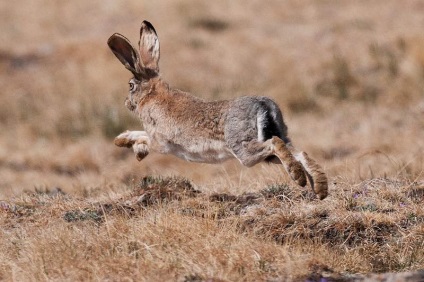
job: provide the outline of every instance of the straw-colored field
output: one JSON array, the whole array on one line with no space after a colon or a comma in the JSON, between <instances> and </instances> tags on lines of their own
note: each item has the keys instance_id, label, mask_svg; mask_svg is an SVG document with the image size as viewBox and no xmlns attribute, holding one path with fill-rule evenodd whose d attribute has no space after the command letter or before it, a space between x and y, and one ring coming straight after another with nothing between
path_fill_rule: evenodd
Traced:
<instances>
[{"instance_id":1,"label":"straw-colored field","mask_svg":"<svg viewBox=\"0 0 424 282\"><path fill-rule=\"evenodd\" d=\"M351 1L347 0L227 1L162 0L152 1L37 1L3 1L0 5L0 275L0 280L9 281L235 281L345 281L356 279L383 279L369 273L406 272L424 279L424 253L424 3L419 0ZM209 100L226 99L247 95L267 95L281 105L294 145L307 152L321 164L330 179L329 197L322 201L317 200L309 188L301 188L291 181L281 166L263 164L247 169L234 160L218 165L188 163L174 157L152 153L140 163L130 150L114 147L113 138L126 129L140 130L143 126L124 106L130 75L108 48L106 42L111 34L118 31L137 43L140 23L144 18L153 23L161 41L161 74L170 85Z\"/></svg>"}]
</instances>

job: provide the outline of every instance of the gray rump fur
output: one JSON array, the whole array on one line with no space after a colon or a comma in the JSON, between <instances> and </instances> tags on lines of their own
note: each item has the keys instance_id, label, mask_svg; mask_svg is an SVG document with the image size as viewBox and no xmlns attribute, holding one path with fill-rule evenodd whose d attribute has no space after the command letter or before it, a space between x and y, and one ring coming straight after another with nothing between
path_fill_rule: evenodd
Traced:
<instances>
[{"instance_id":1,"label":"gray rump fur","mask_svg":"<svg viewBox=\"0 0 424 282\"><path fill-rule=\"evenodd\" d=\"M251 154L254 149L251 145L257 143L261 143L276 136L282 139L286 144L290 144L290 140L287 135L287 127L284 122L282 114L276 103L268 97L240 97L230 102L230 107L226 118L224 132L225 140L227 145L237 157L242 158L246 154ZM272 161L272 156L265 160ZM258 139L262 136L262 140Z\"/></svg>"}]
</instances>

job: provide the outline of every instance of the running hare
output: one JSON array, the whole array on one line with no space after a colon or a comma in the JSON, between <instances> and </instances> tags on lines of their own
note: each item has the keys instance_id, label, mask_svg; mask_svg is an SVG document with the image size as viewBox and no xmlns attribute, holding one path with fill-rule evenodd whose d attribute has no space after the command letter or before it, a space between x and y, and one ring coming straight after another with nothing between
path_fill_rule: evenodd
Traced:
<instances>
[{"instance_id":1,"label":"running hare","mask_svg":"<svg viewBox=\"0 0 424 282\"><path fill-rule=\"evenodd\" d=\"M267 97L242 97L230 100L207 102L190 94L170 87L159 75L159 41L154 27L147 21L143 21L140 30L139 49L134 48L126 37L114 33L108 40L109 47L119 60L133 75L129 82L129 93L125 103L129 110L137 114L143 123L145 131L126 131L115 138L115 145L122 147L132 147L139 162L152 150L166 154L173 154L178 157L189 161L211 163L219 163L235 157L244 165L249 167L263 161L281 164L296 183L301 186L305 186L308 178L312 189L321 200L327 196L328 189L327 178L321 167L304 152L296 152L287 135L287 129L280 110L276 103Z\"/></svg>"}]
</instances>

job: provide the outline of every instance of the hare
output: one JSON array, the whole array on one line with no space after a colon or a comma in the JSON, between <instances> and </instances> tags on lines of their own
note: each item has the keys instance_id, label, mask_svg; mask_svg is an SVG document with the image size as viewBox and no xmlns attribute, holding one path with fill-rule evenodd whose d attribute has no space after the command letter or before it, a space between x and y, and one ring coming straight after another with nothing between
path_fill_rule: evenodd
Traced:
<instances>
[{"instance_id":1,"label":"hare","mask_svg":"<svg viewBox=\"0 0 424 282\"><path fill-rule=\"evenodd\" d=\"M282 164L289 175L299 185L304 187L308 180L314 192L320 199L324 199L328 192L327 178L321 167L304 152L296 151L289 138L281 111L274 101L266 97L242 97L231 100L213 101L209 102L182 91L172 88L160 77L159 70L160 46L157 34L151 23L143 20L140 30L139 49L134 48L128 39L116 32L108 40L108 45L117 58L133 75L129 82L129 94L125 101L126 107L141 119L145 131L126 131L115 138L115 146L133 148L139 162L148 155L150 150L165 154L171 154L188 161L210 163L219 163L232 158L238 159L243 165L250 167L262 161Z\"/></svg>"}]
</instances>

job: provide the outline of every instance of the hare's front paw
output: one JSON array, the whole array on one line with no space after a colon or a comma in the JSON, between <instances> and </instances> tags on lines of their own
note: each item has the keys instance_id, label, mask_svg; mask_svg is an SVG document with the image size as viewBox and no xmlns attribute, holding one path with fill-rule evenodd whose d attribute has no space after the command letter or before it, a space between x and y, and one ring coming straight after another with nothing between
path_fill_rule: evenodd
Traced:
<instances>
[{"instance_id":1,"label":"hare's front paw","mask_svg":"<svg viewBox=\"0 0 424 282\"><path fill-rule=\"evenodd\" d=\"M147 142L147 140L140 139L136 141L132 147L138 161L140 161L146 157L149 153L149 148Z\"/></svg>"},{"instance_id":2,"label":"hare's front paw","mask_svg":"<svg viewBox=\"0 0 424 282\"><path fill-rule=\"evenodd\" d=\"M116 137L115 136L114 143L115 145L119 147L124 147L131 148L135 142L135 140L130 137L132 137L131 134L132 132L127 130L126 132L122 133Z\"/></svg>"},{"instance_id":3,"label":"hare's front paw","mask_svg":"<svg viewBox=\"0 0 424 282\"><path fill-rule=\"evenodd\" d=\"M137 141L142 140L148 142L149 138L146 132L144 131L131 131L127 130L116 137L114 141L115 145L119 147L124 147L131 148Z\"/></svg>"},{"instance_id":4,"label":"hare's front paw","mask_svg":"<svg viewBox=\"0 0 424 282\"><path fill-rule=\"evenodd\" d=\"M132 147L138 161L140 161L148 155L149 151L150 138L146 132L142 131L125 131L116 137L114 141L115 145L121 147L125 147L130 148Z\"/></svg>"}]
</instances>

